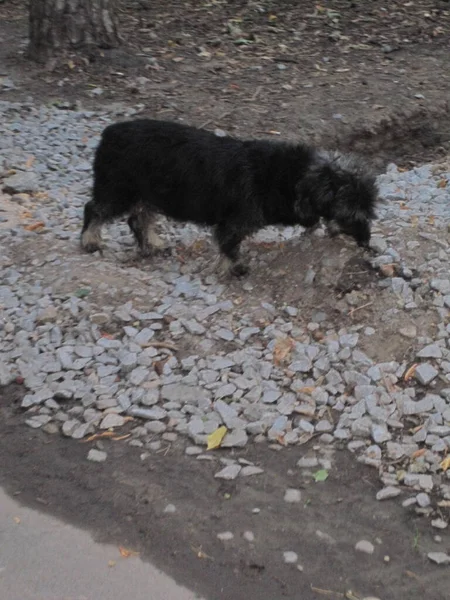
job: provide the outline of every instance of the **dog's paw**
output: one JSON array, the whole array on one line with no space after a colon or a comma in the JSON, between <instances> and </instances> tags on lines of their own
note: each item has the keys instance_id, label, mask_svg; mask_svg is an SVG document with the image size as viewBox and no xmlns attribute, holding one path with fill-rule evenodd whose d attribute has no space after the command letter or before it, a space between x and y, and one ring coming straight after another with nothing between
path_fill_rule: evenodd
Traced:
<instances>
[{"instance_id":1,"label":"dog's paw","mask_svg":"<svg viewBox=\"0 0 450 600\"><path fill-rule=\"evenodd\" d=\"M103 254L103 250L101 246L95 243L87 243L85 244L81 244L82 249L86 252L92 254L98 251L102 256Z\"/></svg>"},{"instance_id":2,"label":"dog's paw","mask_svg":"<svg viewBox=\"0 0 450 600\"><path fill-rule=\"evenodd\" d=\"M248 266L248 265L241 263L236 263L231 266L229 270L230 275L239 278L246 276L249 272L250 270Z\"/></svg>"}]
</instances>

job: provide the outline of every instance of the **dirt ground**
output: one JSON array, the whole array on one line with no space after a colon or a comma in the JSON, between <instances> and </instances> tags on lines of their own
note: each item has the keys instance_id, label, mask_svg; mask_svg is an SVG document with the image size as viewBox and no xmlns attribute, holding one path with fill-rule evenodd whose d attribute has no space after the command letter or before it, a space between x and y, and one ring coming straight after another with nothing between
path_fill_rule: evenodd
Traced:
<instances>
[{"instance_id":1,"label":"dirt ground","mask_svg":"<svg viewBox=\"0 0 450 600\"><path fill-rule=\"evenodd\" d=\"M450 8L448 2L439 0L388 0L379 2L340 0L318 3L314 0L274 2L224 1L200 2L171 0L162 4L143 0L124 0L119 3L119 17L124 45L122 49L108 50L87 56L79 53L59 57L43 67L26 60L27 32L27 11L23 0L5 0L0 6L0 99L22 99L32 96L36 102L78 102L87 107L121 103L138 105L141 115L171 119L183 119L191 124L211 128L218 127L236 135L300 138L329 147L337 147L371 155L377 167L392 159L408 166L448 154L450 147L450 115L447 107L450 94Z\"/></svg>"},{"instance_id":2,"label":"dirt ground","mask_svg":"<svg viewBox=\"0 0 450 600\"><path fill-rule=\"evenodd\" d=\"M142 449L131 448L126 442L76 442L54 435L38 433L23 426L24 412L18 407L26 390L17 384L0 390L0 485L24 503L55 515L91 531L96 538L136 550L181 582L209 599L299 598L309 600L322 598L360 600L373 595L381 600L416 599L444 600L449 597L447 568L432 565L425 556L430 551L448 551L448 536L443 532L443 543L436 543L428 521L401 507L399 501L375 501L380 482L375 469L359 465L348 452L314 449L314 439L309 444L277 451L264 444L253 444L241 451L217 451L209 463L184 455L186 441L182 438L141 459ZM301 242L304 264L298 265L299 242L284 245L259 245L248 282L253 286L242 294L242 282L230 282L226 296L254 315L255 323L264 319L260 298L276 303L282 299L303 305L299 323L310 319L315 311L327 313L327 321L368 326L377 324L377 332L364 350L377 361L408 359L412 341L389 335L390 322L383 324L382 317L393 301L391 294L374 294L379 276L345 239L325 240L305 237ZM179 248L175 245L170 256L154 256L151 271L137 263L132 245L119 256L106 248L103 259L79 254L72 244L40 235L15 249L15 261L32 274L39 267L40 278L52 278L53 293L65 299L80 287L90 286L90 307L114 306L128 299L126 290L133 290L133 302L148 307L148 290L158 286L158 271L163 262L179 260ZM231 457L247 459L264 468L263 475L223 483L213 477L220 467L219 459ZM324 483L314 483L310 474L295 466L299 458L315 451L332 461L329 478ZM183 258L190 266L195 258L199 268L212 262L213 247L185 248ZM48 256L51 247L71 269L63 269L56 278L53 264L36 258ZM107 450L108 460L100 465L85 460L91 446ZM423 309L414 316L414 321L423 336L434 326ZM358 293L361 309L355 312L339 298L343 293ZM301 503L288 505L283 498L287 488L302 489ZM373 556L356 552L355 544L364 538L376 544ZM317 272L314 287L298 286L311 264ZM283 562L284 551L296 551L303 571ZM192 336L180 343L180 355L197 351ZM220 543L216 534L232 530L234 540ZM60 325L62 329L75 328L77 319L68 319ZM111 320L108 331L113 334L122 326ZM249 542L242 536L247 530L255 534L254 542ZM163 513L169 502L177 507L174 514ZM100 281L111 284L105 289L93 283ZM436 242L426 240L430 251ZM162 340L167 333L165 327L160 333ZM121 293L114 287L120 281Z\"/></svg>"},{"instance_id":3,"label":"dirt ground","mask_svg":"<svg viewBox=\"0 0 450 600\"><path fill-rule=\"evenodd\" d=\"M370 156L378 166L392 159L407 167L450 153L450 117L447 105L450 88L450 12L448 2L431 1L401 2L278 2L122 2L119 14L126 50L105 52L103 56L66 56L47 66L36 66L25 59L27 15L22 1L8 0L0 4L0 100L24 100L31 95L37 103L76 103L95 108L113 104L140 105L141 115L179 120L213 129L217 126L235 135L299 137L325 145L360 151ZM448 570L432 565L423 555L430 551L450 551L449 541L437 545L428 523L394 501L378 502L373 498L380 485L375 470L357 464L348 453L337 451L328 481L315 484L295 466L299 458L309 452L313 444L275 451L261 443L232 454L264 466L264 475L225 483L214 479L218 458L209 464L184 455L184 441L180 440L141 461L140 451L122 443L102 441L109 459L100 465L85 461L90 445L24 428L19 404L25 390L16 384L0 390L0 485L23 502L92 531L96 538L135 549L180 581L210 599L244 600L292 598L304 600L377 597L381 600L448 600ZM343 241L321 241L321 253L334 259L317 267L313 238L302 242L305 261L293 279L301 282L312 263L317 273L314 291L290 285L279 288L280 276L298 249L257 246L259 258L250 277L253 288L243 301L260 306L261 297L277 303L282 293L286 303L302 301L302 319L309 320L313 311L324 310L331 320L368 325L385 311L381 300L372 306L370 300L379 275L369 270L362 257L346 250ZM54 281L55 291L64 296L80 285L106 277L105 264L95 257L75 258L74 270ZM130 289L145 291L147 283L129 263L133 248L122 257L126 264L104 252L114 294L114 277L129 278ZM411 350L409 343L395 338L400 347L388 347L382 323L366 352L377 360L387 354L403 361ZM39 247L50 242L43 236L24 246L16 260L35 271ZM359 294L359 303L368 307L353 314L338 298L353 289ZM283 498L286 488L302 488L302 502L288 505ZM283 551L296 551L304 571L283 563ZM372 556L355 551L354 545L363 538L376 543ZM209 249L187 248L184 259L204 253L204 265L211 261ZM242 295L241 283L231 284L229 296L238 301ZM236 535L231 542L219 542L216 533L230 530ZM72 253L65 243L52 241L54 251ZM44 263L39 268L44 278L54 268ZM242 537L245 530L255 533L252 544ZM169 502L177 507L175 514L163 513ZM93 299L100 307L108 303L108 297ZM179 259L176 241L170 261ZM268 264L273 277L264 279ZM265 316L255 312L255 322ZM230 456L221 450L216 457Z\"/></svg>"},{"instance_id":4,"label":"dirt ground","mask_svg":"<svg viewBox=\"0 0 450 600\"><path fill-rule=\"evenodd\" d=\"M235 455L264 465L265 473L248 481L219 482L213 479L213 466L184 456L182 442L169 446L160 454L143 461L138 458L139 451L123 444L104 442L110 459L101 465L86 462L87 445L24 429L17 407L24 390L16 385L0 390L0 485L22 502L90 530L98 541L112 542L138 551L179 581L211 600L222 599L292 598L299 599L340 598L359 599L371 595L387 600L444 600L448 598L448 577L446 568L431 567L421 553L437 547L425 522L409 514L396 503L373 500L377 484L374 472L359 465L345 453L339 453L333 473L325 483L315 484L301 476L295 466L297 460L308 452L307 446L276 452L255 444ZM300 504L288 504L283 499L285 488L301 488L303 496ZM375 552L371 556L355 551L354 546L361 539L376 540ZM297 552L303 571L282 562L285 550ZM235 539L221 543L215 535L223 531L234 531ZM164 507L172 502L178 510L173 514L164 514ZM255 539L251 544L242 537L245 531L253 531ZM260 508L259 514L253 514L253 508Z\"/></svg>"}]
</instances>

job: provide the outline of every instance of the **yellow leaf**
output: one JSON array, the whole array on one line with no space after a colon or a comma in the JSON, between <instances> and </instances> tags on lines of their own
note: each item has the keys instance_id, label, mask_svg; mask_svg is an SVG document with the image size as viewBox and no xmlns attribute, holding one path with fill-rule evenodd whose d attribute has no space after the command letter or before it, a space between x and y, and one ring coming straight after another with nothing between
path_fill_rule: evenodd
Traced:
<instances>
[{"instance_id":1,"label":"yellow leaf","mask_svg":"<svg viewBox=\"0 0 450 600\"><path fill-rule=\"evenodd\" d=\"M127 549L122 546L119 546L119 551L122 557L127 558L133 556L138 556L139 554L139 552L134 551Z\"/></svg>"},{"instance_id":2,"label":"yellow leaf","mask_svg":"<svg viewBox=\"0 0 450 600\"><path fill-rule=\"evenodd\" d=\"M69 60L67 64L70 69L74 69L75 67L75 65L73 61L71 60Z\"/></svg>"},{"instance_id":3,"label":"yellow leaf","mask_svg":"<svg viewBox=\"0 0 450 600\"><path fill-rule=\"evenodd\" d=\"M449 454L440 464L440 466L443 471L447 471L450 467L450 456Z\"/></svg>"},{"instance_id":4,"label":"yellow leaf","mask_svg":"<svg viewBox=\"0 0 450 600\"><path fill-rule=\"evenodd\" d=\"M116 565L116 561L112 560L111 559L108 563L108 567L112 568L113 567Z\"/></svg>"},{"instance_id":5,"label":"yellow leaf","mask_svg":"<svg viewBox=\"0 0 450 600\"><path fill-rule=\"evenodd\" d=\"M211 434L207 437L207 450L211 450L214 449L219 448L221 444L223 439L227 432L227 428L225 426L221 426Z\"/></svg>"},{"instance_id":6,"label":"yellow leaf","mask_svg":"<svg viewBox=\"0 0 450 600\"><path fill-rule=\"evenodd\" d=\"M18 517L14 517L14 521L16 524L20 524L21 523L21 519Z\"/></svg>"}]
</instances>

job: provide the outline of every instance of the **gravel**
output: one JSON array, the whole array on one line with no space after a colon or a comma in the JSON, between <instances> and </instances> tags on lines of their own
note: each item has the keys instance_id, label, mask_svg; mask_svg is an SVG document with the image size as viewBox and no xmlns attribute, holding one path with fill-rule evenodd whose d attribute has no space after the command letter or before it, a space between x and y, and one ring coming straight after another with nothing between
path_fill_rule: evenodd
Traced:
<instances>
[{"instance_id":1,"label":"gravel","mask_svg":"<svg viewBox=\"0 0 450 600\"><path fill-rule=\"evenodd\" d=\"M370 290L356 287L328 305L310 292L320 291L327 267L332 272L339 256L316 252L313 264L298 274L289 264L281 279L267 261L279 259L279 249L255 252L253 242L248 245L256 273L267 273L228 285L209 270L211 232L192 226L161 221L157 229L168 245L186 248L186 259L156 257L151 266L127 261L135 253L127 223L118 222L105 228L105 257L85 256L77 250L83 207L90 194L92 154L104 126L112 120L133 115L133 110L117 113L78 111L0 101L0 164L17 174L0 179L3 197L21 212L0 224L0 385L23 380L27 392L21 404L26 425L80 439L105 428L129 435L129 443L153 451L183 436L190 440L185 453L193 459L216 461L217 453L204 453L210 435L223 425L228 429L220 445L236 450L264 440L274 446L302 445L313 437L320 447L348 448L358 460L380 472L379 501L397 497L405 487L418 496L409 509L434 509L436 500L450 498L450 478L441 465L450 448L450 278L450 246L447 240L450 214L450 164L426 165L403 173L393 164L379 178L380 196L388 201L379 205L379 219L374 226L372 267L381 271ZM302 228L292 227L260 231L253 241L267 243L302 244L309 250ZM225 479L262 474L265 467L232 463L215 470L215 477ZM297 468L314 470L324 468L316 456L303 456ZM88 460L106 460L106 453L91 449ZM352 258L358 251L350 243L340 253ZM32 216L23 223L18 216L24 211ZM263 286L268 278L276 293ZM357 310L369 302L370 311ZM424 497L431 492L429 507Z\"/></svg>"}]
</instances>

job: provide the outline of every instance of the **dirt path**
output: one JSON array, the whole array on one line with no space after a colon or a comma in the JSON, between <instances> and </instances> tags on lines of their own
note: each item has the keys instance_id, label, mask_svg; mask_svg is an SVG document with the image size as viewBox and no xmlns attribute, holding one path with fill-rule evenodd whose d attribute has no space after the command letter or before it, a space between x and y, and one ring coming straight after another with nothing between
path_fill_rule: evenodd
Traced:
<instances>
[{"instance_id":1,"label":"dirt path","mask_svg":"<svg viewBox=\"0 0 450 600\"><path fill-rule=\"evenodd\" d=\"M429 564L421 555L435 547L430 530L421 519L410 517L396 502L375 502L376 476L344 453L340 454L332 475L322 484L306 483L295 468L296 462L308 452L308 447L271 451L264 445L250 447L235 455L264 465L266 473L250 481L219 482L212 477L214 468L185 456L181 442L146 460L139 460L138 451L120 443L104 442L111 460L99 465L86 462L87 446L53 436L49 438L24 428L15 408L23 390L12 386L0 392L0 450L1 464L0 485L19 500L91 531L96 539L137 550L184 584L211 600L224 599L290 598L303 600L376 597L386 600L411 599L445 600L448 596L448 571ZM290 505L283 500L285 489L302 488L302 502ZM372 556L357 552L354 547L362 539L370 541L376 546ZM297 552L303 571L282 561L284 551ZM235 539L225 542L216 539L217 533L231 531ZM242 535L247 531L254 533L254 542L248 542ZM176 505L176 513L163 513L168 504Z\"/></svg>"}]
</instances>

